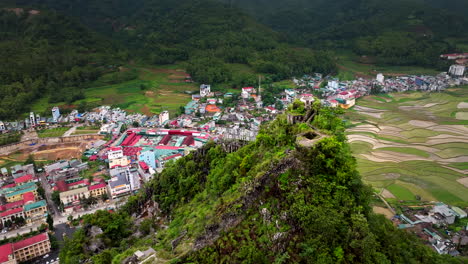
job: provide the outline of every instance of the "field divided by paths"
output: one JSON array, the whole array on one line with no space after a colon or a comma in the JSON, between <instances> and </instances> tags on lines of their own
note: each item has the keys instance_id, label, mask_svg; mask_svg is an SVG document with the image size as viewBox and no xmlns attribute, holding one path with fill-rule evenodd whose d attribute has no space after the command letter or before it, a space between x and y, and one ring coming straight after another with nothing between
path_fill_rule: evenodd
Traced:
<instances>
[{"instance_id":1,"label":"field divided by paths","mask_svg":"<svg viewBox=\"0 0 468 264\"><path fill-rule=\"evenodd\" d=\"M359 170L365 182L400 200L409 200L420 199L428 201L436 200L468 207L468 187L464 179L468 177L468 124L465 120L457 119L457 113L467 111L468 101L468 87L457 87L441 93L426 93L414 92L384 95L372 95L359 99L356 106L345 114L349 126L347 134L353 153L357 160Z\"/></svg>"}]
</instances>

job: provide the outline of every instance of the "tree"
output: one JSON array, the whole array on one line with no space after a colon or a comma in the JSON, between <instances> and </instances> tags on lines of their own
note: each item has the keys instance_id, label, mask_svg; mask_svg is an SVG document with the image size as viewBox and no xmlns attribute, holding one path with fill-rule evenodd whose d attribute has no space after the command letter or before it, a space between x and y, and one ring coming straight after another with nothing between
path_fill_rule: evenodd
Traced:
<instances>
[{"instance_id":1,"label":"tree","mask_svg":"<svg viewBox=\"0 0 468 264\"><path fill-rule=\"evenodd\" d=\"M54 221L51 215L49 214L48 213L46 221L48 225L50 230L54 230Z\"/></svg>"},{"instance_id":2,"label":"tree","mask_svg":"<svg viewBox=\"0 0 468 264\"><path fill-rule=\"evenodd\" d=\"M133 127L139 127L140 125L138 121L134 121L132 124Z\"/></svg>"},{"instance_id":3,"label":"tree","mask_svg":"<svg viewBox=\"0 0 468 264\"><path fill-rule=\"evenodd\" d=\"M36 167L34 156L33 154L29 154L27 159L26 159L24 163L25 165L29 164L33 164L35 168L35 165Z\"/></svg>"},{"instance_id":4,"label":"tree","mask_svg":"<svg viewBox=\"0 0 468 264\"><path fill-rule=\"evenodd\" d=\"M43 199L47 196L45 196L45 191L43 187L39 185L37 189L37 191L40 197L42 197Z\"/></svg>"},{"instance_id":5,"label":"tree","mask_svg":"<svg viewBox=\"0 0 468 264\"><path fill-rule=\"evenodd\" d=\"M108 194L107 193L103 193L100 198L102 198L100 199L104 202L108 200L109 198Z\"/></svg>"},{"instance_id":6,"label":"tree","mask_svg":"<svg viewBox=\"0 0 468 264\"><path fill-rule=\"evenodd\" d=\"M60 192L58 191L54 191L51 196L52 200L59 209L63 208L63 205L60 199Z\"/></svg>"}]
</instances>

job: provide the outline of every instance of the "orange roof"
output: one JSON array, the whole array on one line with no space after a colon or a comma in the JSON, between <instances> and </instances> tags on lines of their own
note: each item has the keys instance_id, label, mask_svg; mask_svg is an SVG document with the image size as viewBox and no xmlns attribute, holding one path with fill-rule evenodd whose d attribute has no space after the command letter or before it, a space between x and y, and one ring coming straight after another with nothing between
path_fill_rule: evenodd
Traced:
<instances>
[{"instance_id":1,"label":"orange roof","mask_svg":"<svg viewBox=\"0 0 468 264\"><path fill-rule=\"evenodd\" d=\"M221 110L215 105L207 105L206 107L206 111L209 112L221 112Z\"/></svg>"}]
</instances>

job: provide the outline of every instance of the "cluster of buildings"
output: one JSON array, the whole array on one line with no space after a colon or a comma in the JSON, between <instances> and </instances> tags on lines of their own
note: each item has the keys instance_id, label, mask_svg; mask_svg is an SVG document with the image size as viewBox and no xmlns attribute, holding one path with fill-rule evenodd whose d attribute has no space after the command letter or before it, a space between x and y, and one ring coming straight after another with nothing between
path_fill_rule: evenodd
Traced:
<instances>
[{"instance_id":1,"label":"cluster of buildings","mask_svg":"<svg viewBox=\"0 0 468 264\"><path fill-rule=\"evenodd\" d=\"M66 213L71 213L76 209L81 207L83 199L87 199L93 197L100 200L104 195L108 195L108 189L105 180L101 178L96 178L91 181L82 177L81 173L89 169L88 163L75 159L73 160L61 160L51 164L44 166L44 172L53 191L58 191L61 204L63 205L63 208Z\"/></svg>"},{"instance_id":2,"label":"cluster of buildings","mask_svg":"<svg viewBox=\"0 0 468 264\"><path fill-rule=\"evenodd\" d=\"M46 201L40 198L37 191L38 188L36 184L33 180L33 176L29 174L28 175L22 176L15 179L13 184L9 184L0 188L0 223L1 229L6 228L10 228L13 224L17 227L25 224L29 225L35 223L45 223L48 213L47 205Z\"/></svg>"},{"instance_id":3,"label":"cluster of buildings","mask_svg":"<svg viewBox=\"0 0 468 264\"><path fill-rule=\"evenodd\" d=\"M424 240L428 242L439 254L449 254L453 256L456 256L460 254L459 249L468 245L468 225L462 227L458 232L451 232L447 227L454 224L457 219L463 219L467 217L467 212L460 208L455 206L450 206L443 203L437 203L433 205L430 205L415 209L414 208L405 210L402 214L395 216L394 221L398 224L398 228L403 229L407 229L415 233Z\"/></svg>"},{"instance_id":4,"label":"cluster of buildings","mask_svg":"<svg viewBox=\"0 0 468 264\"><path fill-rule=\"evenodd\" d=\"M461 65L452 65L449 70L449 73L444 73L434 76L403 76L387 78L382 74L378 74L374 80L364 79L360 78L356 80L348 81L341 81L336 78L328 78L322 79L320 73L313 76L306 75L299 79L293 79L294 83L302 89L307 89L322 95L322 103L329 106L334 107L339 106L346 109L352 107L355 103L355 99L373 93L383 93L413 91L441 91L454 86L468 83L468 78L464 78L466 66ZM325 81L327 85L322 85Z\"/></svg>"},{"instance_id":5,"label":"cluster of buildings","mask_svg":"<svg viewBox=\"0 0 468 264\"><path fill-rule=\"evenodd\" d=\"M16 264L21 262L25 262L46 254L51 251L51 244L47 233L40 233L40 234L12 243L8 243L0 246L0 264Z\"/></svg>"}]
</instances>

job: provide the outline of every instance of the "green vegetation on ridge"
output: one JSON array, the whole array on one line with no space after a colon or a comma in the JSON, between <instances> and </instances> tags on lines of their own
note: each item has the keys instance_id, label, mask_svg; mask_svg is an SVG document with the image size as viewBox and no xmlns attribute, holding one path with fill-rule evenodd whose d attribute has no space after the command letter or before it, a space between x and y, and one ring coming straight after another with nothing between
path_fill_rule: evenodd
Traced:
<instances>
[{"instance_id":1,"label":"green vegetation on ridge","mask_svg":"<svg viewBox=\"0 0 468 264\"><path fill-rule=\"evenodd\" d=\"M412 235L397 229L382 216L373 215L369 206L370 189L362 184L353 158L344 137L342 123L333 110L322 108L312 124L321 130L326 136L309 149L296 145L296 135L311 129L305 124L289 125L283 115L262 128L256 140L245 145L237 145L238 151L226 152L221 144L209 143L204 147L170 164L117 212L111 213L102 211L84 217L82 226L71 239L67 240L59 258L64 263L76 263L88 260L97 263L119 263L134 253L137 249L144 250L149 247L156 249L158 261L177 263L413 263L462 263L458 259L438 255ZM146 207L156 203L161 212L154 216L138 220L141 224L133 224ZM101 228L104 234L93 236L90 232L92 225ZM90 243L101 246L95 251L88 251ZM225 142L232 145L236 149L236 142Z\"/></svg>"}]
</instances>

